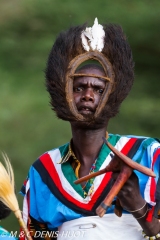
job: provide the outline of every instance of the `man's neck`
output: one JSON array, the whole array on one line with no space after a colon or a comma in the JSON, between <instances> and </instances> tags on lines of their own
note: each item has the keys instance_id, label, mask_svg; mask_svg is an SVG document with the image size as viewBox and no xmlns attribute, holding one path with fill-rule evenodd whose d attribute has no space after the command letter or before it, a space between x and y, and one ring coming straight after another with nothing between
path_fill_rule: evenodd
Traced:
<instances>
[{"instance_id":1,"label":"man's neck","mask_svg":"<svg viewBox=\"0 0 160 240\"><path fill-rule=\"evenodd\" d=\"M72 130L72 147L75 154L78 160L81 162L82 168L83 170L83 167L86 168L86 172L88 172L88 170L92 165L97 158L99 154L101 148L103 144L103 140L102 137L106 137L106 128L96 129L89 130L85 129L83 129L71 126Z\"/></svg>"}]
</instances>

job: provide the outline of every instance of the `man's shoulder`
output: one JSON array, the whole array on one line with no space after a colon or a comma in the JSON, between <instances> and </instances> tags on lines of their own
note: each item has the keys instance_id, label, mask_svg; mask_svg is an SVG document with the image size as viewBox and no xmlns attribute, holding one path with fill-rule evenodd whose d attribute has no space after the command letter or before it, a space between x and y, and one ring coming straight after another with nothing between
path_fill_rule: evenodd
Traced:
<instances>
[{"instance_id":1,"label":"man's shoulder","mask_svg":"<svg viewBox=\"0 0 160 240\"><path fill-rule=\"evenodd\" d=\"M135 138L136 140L141 142L144 148L146 148L153 145L159 147L160 147L160 139L148 136L140 136L132 135L128 135L125 137L131 138Z\"/></svg>"},{"instance_id":2,"label":"man's shoulder","mask_svg":"<svg viewBox=\"0 0 160 240\"><path fill-rule=\"evenodd\" d=\"M131 135L125 135L115 134L109 133L109 137L111 138L120 139L118 140L131 139L137 139L135 140L140 141L144 143L149 144L155 142L156 144L156 142L160 144L160 139L152 137L147 136Z\"/></svg>"}]
</instances>

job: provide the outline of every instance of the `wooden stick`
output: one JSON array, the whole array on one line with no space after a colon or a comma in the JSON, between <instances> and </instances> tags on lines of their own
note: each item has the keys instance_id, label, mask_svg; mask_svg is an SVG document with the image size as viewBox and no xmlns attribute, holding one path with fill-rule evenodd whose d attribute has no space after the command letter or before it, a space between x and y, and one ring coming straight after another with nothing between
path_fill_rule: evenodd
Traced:
<instances>
[{"instance_id":1,"label":"wooden stick","mask_svg":"<svg viewBox=\"0 0 160 240\"><path fill-rule=\"evenodd\" d=\"M113 186L104 200L99 206L96 210L96 212L99 217L103 217L103 216L106 212L107 209L111 204L115 196L116 196L130 176L131 176L133 169L135 169L147 175L152 177L156 177L156 176L152 170L133 161L128 157L124 155L124 154L120 152L115 148L104 138L103 139L104 141L110 149L114 153L117 158L123 161L123 164L121 165L121 169L120 173L117 178ZM121 216L121 214L118 215Z\"/></svg>"},{"instance_id":2,"label":"wooden stick","mask_svg":"<svg viewBox=\"0 0 160 240\"><path fill-rule=\"evenodd\" d=\"M107 167L103 169L93 173L89 175L83 176L85 177L80 178L73 182L76 184L78 184L89 180L89 179L105 173L108 172L113 171L114 168L114 171L117 171L119 168L120 163L116 160L115 159L111 159L113 160L106 166Z\"/></svg>"},{"instance_id":3,"label":"wooden stick","mask_svg":"<svg viewBox=\"0 0 160 240\"><path fill-rule=\"evenodd\" d=\"M145 174L146 175L153 177L156 177L155 173L150 169L135 162L131 159L119 151L115 148L104 138L103 139L106 144L110 149L118 158L116 161L117 163L113 162L113 158L107 167L103 169L93 173L85 176L74 181L75 184L78 184L88 180L92 178L100 175L105 173L109 171L117 171L119 166L118 159L122 160L122 161L132 168L132 169L137 170Z\"/></svg>"},{"instance_id":4,"label":"wooden stick","mask_svg":"<svg viewBox=\"0 0 160 240\"><path fill-rule=\"evenodd\" d=\"M97 216L98 214L101 218L104 215L107 209L111 204L114 198L118 193L128 179L132 173L133 169L143 173L144 174L152 177L156 177L155 173L150 169L137 163L119 151L115 148L104 138L103 139L104 141L109 148L115 155L115 156L110 162L107 167L101 170L80 178L73 183L78 184L85 181L86 181L92 178L105 173L109 171L115 172L116 171L120 171L120 173L115 182L112 188L108 194L105 199L96 210ZM120 213L119 216L121 215Z\"/></svg>"},{"instance_id":5,"label":"wooden stick","mask_svg":"<svg viewBox=\"0 0 160 240\"><path fill-rule=\"evenodd\" d=\"M83 76L92 77L104 79L108 81L112 80L110 78L98 75L92 74L79 73L75 73L69 76L72 77L79 77Z\"/></svg>"},{"instance_id":6,"label":"wooden stick","mask_svg":"<svg viewBox=\"0 0 160 240\"><path fill-rule=\"evenodd\" d=\"M104 200L99 206L96 210L96 212L99 217L103 217L103 216L106 212L107 208L111 205L114 198L118 193L121 189L132 173L132 168L126 165L124 165L123 168L119 174L114 184L108 194Z\"/></svg>"},{"instance_id":7,"label":"wooden stick","mask_svg":"<svg viewBox=\"0 0 160 240\"><path fill-rule=\"evenodd\" d=\"M119 151L114 147L104 138L103 139L106 144L115 155L121 160L133 169L145 174L146 175L153 177L156 177L155 173L150 169L146 167L139 164L128 157L121 152Z\"/></svg>"}]
</instances>

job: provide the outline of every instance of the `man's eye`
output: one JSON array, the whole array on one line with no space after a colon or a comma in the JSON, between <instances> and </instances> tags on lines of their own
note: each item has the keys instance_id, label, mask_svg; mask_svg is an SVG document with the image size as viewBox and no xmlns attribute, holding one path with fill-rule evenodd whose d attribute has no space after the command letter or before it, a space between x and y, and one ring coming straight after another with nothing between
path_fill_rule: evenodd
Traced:
<instances>
[{"instance_id":1,"label":"man's eye","mask_svg":"<svg viewBox=\"0 0 160 240\"><path fill-rule=\"evenodd\" d=\"M102 94L104 90L105 89L99 89L96 91L100 94Z\"/></svg>"},{"instance_id":2,"label":"man's eye","mask_svg":"<svg viewBox=\"0 0 160 240\"><path fill-rule=\"evenodd\" d=\"M78 87L74 88L75 93L76 92L78 92L82 91L82 88L81 87Z\"/></svg>"}]
</instances>

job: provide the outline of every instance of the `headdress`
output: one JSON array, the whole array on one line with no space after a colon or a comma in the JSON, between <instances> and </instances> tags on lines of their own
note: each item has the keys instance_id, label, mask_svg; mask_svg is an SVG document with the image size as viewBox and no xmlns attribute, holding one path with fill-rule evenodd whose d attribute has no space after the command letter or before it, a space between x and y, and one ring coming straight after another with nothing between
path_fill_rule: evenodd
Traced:
<instances>
[{"instance_id":1,"label":"headdress","mask_svg":"<svg viewBox=\"0 0 160 240\"><path fill-rule=\"evenodd\" d=\"M75 76L77 76L76 71L80 65L88 60L97 60L103 68L106 76L106 86L94 116L93 121L101 120L115 116L118 111L120 104L127 95L132 85L134 77L133 67L134 67L131 50L124 34L120 26L111 24L103 25L98 24L97 17L92 28L86 27L86 24L73 27L66 31L59 34L50 52L46 69L46 83L47 89L50 94L52 108L56 113L58 117L64 120L75 121L86 121L85 117L78 113L77 109L73 100L73 81Z\"/></svg>"}]
</instances>

